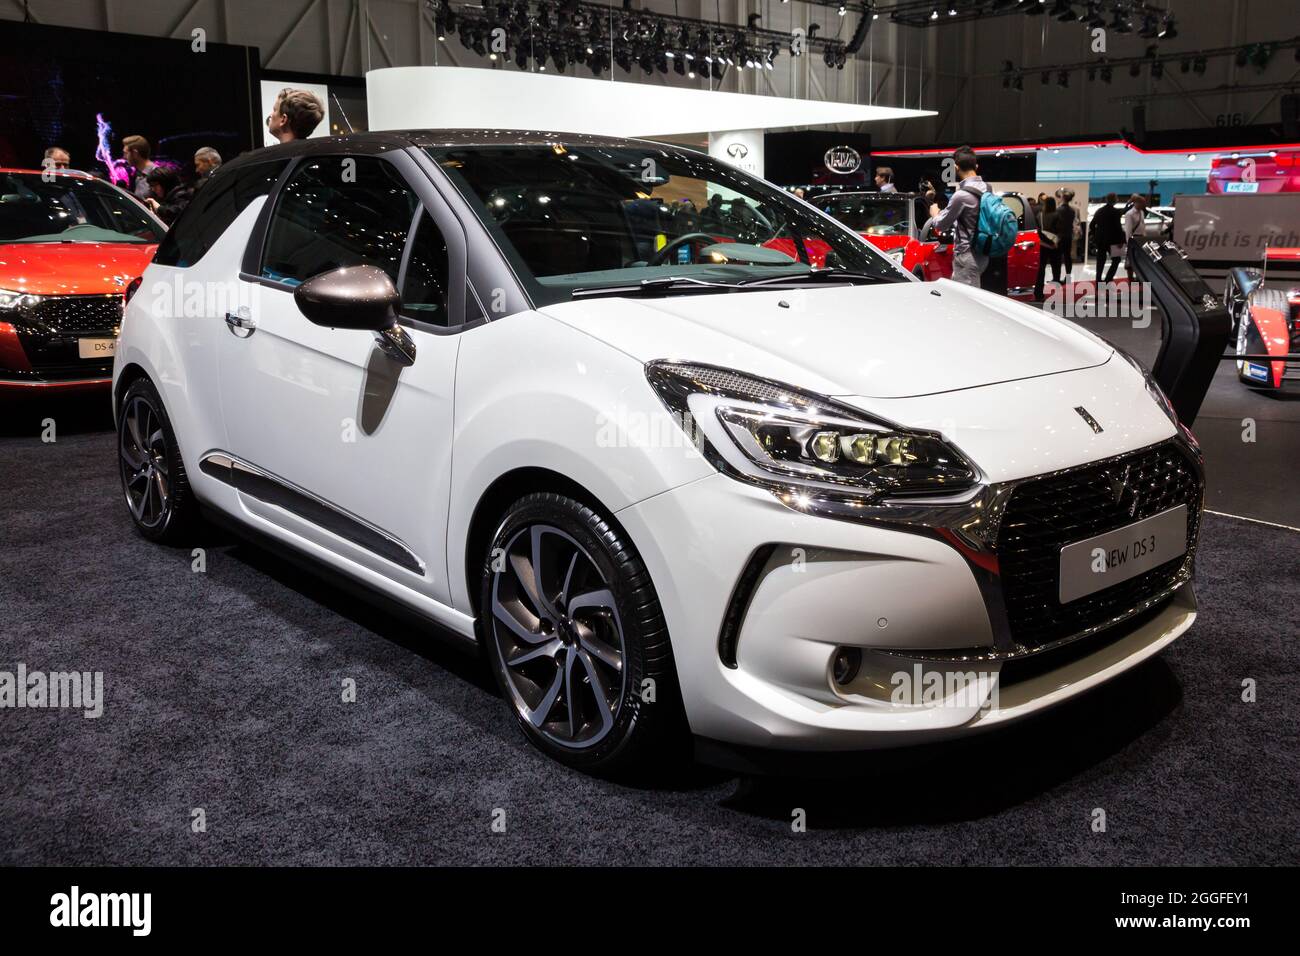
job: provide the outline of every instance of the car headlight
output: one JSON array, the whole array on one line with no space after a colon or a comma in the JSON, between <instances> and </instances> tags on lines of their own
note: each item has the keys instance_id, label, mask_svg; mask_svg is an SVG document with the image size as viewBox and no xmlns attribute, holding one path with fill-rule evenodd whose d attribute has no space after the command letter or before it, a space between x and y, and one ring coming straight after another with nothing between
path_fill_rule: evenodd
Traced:
<instances>
[{"instance_id":1,"label":"car headlight","mask_svg":"<svg viewBox=\"0 0 1300 956\"><path fill-rule=\"evenodd\" d=\"M42 296L30 294L25 292L0 289L0 310L9 311L35 306L43 300Z\"/></svg>"},{"instance_id":2,"label":"car headlight","mask_svg":"<svg viewBox=\"0 0 1300 956\"><path fill-rule=\"evenodd\" d=\"M816 494L858 498L951 493L972 486L978 475L974 465L936 433L905 429L834 401L772 381L706 365L658 361L647 364L647 378L676 419L703 444L703 450L716 467L732 476L779 491L810 491Z\"/></svg>"}]
</instances>

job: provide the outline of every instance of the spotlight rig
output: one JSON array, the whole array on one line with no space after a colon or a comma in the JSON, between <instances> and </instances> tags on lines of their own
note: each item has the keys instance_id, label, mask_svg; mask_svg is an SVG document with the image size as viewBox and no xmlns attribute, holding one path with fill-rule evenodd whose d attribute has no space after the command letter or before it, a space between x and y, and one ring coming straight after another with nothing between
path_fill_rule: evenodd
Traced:
<instances>
[{"instance_id":1,"label":"spotlight rig","mask_svg":"<svg viewBox=\"0 0 1300 956\"><path fill-rule=\"evenodd\" d=\"M790 49L795 55L804 51L820 52L827 68L844 69L851 55L857 54L875 17L875 0L857 0L853 3L810 1L860 15L856 30L848 41L818 36L811 26L797 54L789 33L761 27L762 15L750 13L745 24L725 27L711 21L634 9L631 0L623 0L621 7L580 0L491 0L481 5L454 7L451 0L426 0L426 8L440 42L455 33L465 48L494 60L512 60L519 69L546 70L548 61L560 73L572 66L586 66L595 77L616 66L627 74L639 69L645 75L670 73L702 81L721 80L727 69L773 70L783 49Z\"/></svg>"},{"instance_id":2,"label":"spotlight rig","mask_svg":"<svg viewBox=\"0 0 1300 956\"><path fill-rule=\"evenodd\" d=\"M888 4L883 1L872 8L874 13L886 15L895 24L919 28L938 26L1002 16L1020 15L1029 17L1048 16L1062 23L1078 23L1090 29L1104 27L1124 33L1132 32L1136 23L1144 30L1151 29L1151 36L1175 36L1172 16L1164 9L1142 0L946 0L896 0ZM820 5L839 8L839 0L809 0Z\"/></svg>"}]
</instances>

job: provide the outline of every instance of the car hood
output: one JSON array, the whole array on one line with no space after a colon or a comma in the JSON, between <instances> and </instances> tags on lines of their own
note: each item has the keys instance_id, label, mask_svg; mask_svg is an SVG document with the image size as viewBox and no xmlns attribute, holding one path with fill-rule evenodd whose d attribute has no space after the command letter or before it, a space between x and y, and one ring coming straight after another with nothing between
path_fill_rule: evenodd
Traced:
<instances>
[{"instance_id":1,"label":"car hood","mask_svg":"<svg viewBox=\"0 0 1300 956\"><path fill-rule=\"evenodd\" d=\"M151 260L156 249L156 244L71 242L0 244L0 288L42 295L95 294L121 292L130 281L142 273Z\"/></svg>"},{"instance_id":2,"label":"car hood","mask_svg":"<svg viewBox=\"0 0 1300 956\"><path fill-rule=\"evenodd\" d=\"M1097 366L1107 362L1113 349L1077 326L1000 296L944 280L933 283L907 282L886 285L687 295L659 298L593 298L547 306L541 311L642 361L670 359L711 364L769 378L826 395L851 395L872 398L901 398L961 390Z\"/></svg>"}]
</instances>

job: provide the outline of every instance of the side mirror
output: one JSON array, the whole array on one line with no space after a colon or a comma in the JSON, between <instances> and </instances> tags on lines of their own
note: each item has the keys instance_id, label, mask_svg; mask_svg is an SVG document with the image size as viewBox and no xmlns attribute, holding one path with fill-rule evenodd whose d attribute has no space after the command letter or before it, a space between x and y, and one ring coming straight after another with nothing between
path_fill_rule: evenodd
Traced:
<instances>
[{"instance_id":1,"label":"side mirror","mask_svg":"<svg viewBox=\"0 0 1300 956\"><path fill-rule=\"evenodd\" d=\"M294 294L295 303L304 316L314 324L330 328L362 330L374 332L377 345L394 361L405 366L413 365L416 355L416 343L397 322L396 314L401 302L399 293L389 276L381 269L368 265L341 268L312 277L297 287Z\"/></svg>"},{"instance_id":2,"label":"side mirror","mask_svg":"<svg viewBox=\"0 0 1300 956\"><path fill-rule=\"evenodd\" d=\"M363 265L336 269L313 277L300 284L294 291L295 302L304 316L314 324L331 328L354 329L379 332L394 324L401 296L385 271L373 266Z\"/></svg>"}]
</instances>

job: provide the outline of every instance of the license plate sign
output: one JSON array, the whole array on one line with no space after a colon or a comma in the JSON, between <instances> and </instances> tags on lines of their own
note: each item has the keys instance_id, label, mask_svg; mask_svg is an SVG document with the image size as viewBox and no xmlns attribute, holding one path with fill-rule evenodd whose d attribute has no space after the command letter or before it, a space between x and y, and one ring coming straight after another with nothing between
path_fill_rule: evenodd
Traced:
<instances>
[{"instance_id":1,"label":"license plate sign","mask_svg":"<svg viewBox=\"0 0 1300 956\"><path fill-rule=\"evenodd\" d=\"M78 340L78 349L79 357L83 359L110 359L115 355L116 339L112 338L84 338Z\"/></svg>"},{"instance_id":2,"label":"license plate sign","mask_svg":"<svg viewBox=\"0 0 1300 956\"><path fill-rule=\"evenodd\" d=\"M1178 557L1186 552L1188 511L1187 505L1181 505L1136 523L1063 547L1060 552L1059 601L1064 604L1128 580Z\"/></svg>"}]
</instances>

